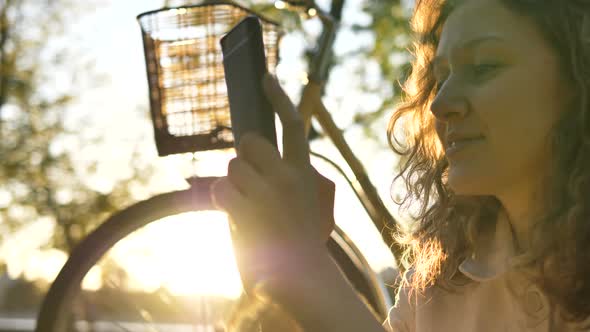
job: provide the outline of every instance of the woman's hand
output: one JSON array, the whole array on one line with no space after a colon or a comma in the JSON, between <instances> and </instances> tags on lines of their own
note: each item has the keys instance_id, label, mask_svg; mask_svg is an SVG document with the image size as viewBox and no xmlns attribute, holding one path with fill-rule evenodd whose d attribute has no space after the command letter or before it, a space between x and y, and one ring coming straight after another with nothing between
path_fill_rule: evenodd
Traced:
<instances>
[{"instance_id":1,"label":"woman's hand","mask_svg":"<svg viewBox=\"0 0 590 332\"><path fill-rule=\"evenodd\" d=\"M319 255L327 255L325 244L333 227L332 210L333 206L334 184L319 174L310 164L308 143L304 133L303 121L288 97L273 77L266 75L263 84L265 92L274 110L278 114L283 126L283 157L272 144L259 135L248 133L244 134L237 149L237 157L229 162L227 177L218 180L212 187L212 194L214 203L229 214L235 253L246 290L262 281L284 282L295 274L299 275Z\"/></svg>"},{"instance_id":2,"label":"woman's hand","mask_svg":"<svg viewBox=\"0 0 590 332\"><path fill-rule=\"evenodd\" d=\"M333 210L334 184L317 173L310 164L308 143L304 133L303 123L297 111L276 80L266 76L264 83L265 92L283 125L283 157L268 141L257 135L243 135L237 151L237 157L230 162L228 176L217 181L212 188L212 194L215 204L230 215L232 239L239 269L245 289L264 303L277 304L293 317L304 331L383 331L381 324L357 295L329 255L325 244L333 227Z\"/></svg>"}]
</instances>

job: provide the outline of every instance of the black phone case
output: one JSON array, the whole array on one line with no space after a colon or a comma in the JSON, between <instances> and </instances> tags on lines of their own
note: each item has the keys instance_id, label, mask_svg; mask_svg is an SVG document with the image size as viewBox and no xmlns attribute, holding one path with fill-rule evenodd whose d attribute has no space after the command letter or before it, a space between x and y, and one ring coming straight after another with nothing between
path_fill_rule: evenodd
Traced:
<instances>
[{"instance_id":1,"label":"black phone case","mask_svg":"<svg viewBox=\"0 0 590 332\"><path fill-rule=\"evenodd\" d=\"M275 116L271 106L263 91L262 82L263 75L267 70L266 60L263 41L262 28L257 17L253 16L248 16L241 21L220 40L222 49L226 83L229 101L232 130L234 137L234 146L238 146L242 135L247 132L257 132L277 147L277 141L275 125Z\"/></svg>"}]
</instances>

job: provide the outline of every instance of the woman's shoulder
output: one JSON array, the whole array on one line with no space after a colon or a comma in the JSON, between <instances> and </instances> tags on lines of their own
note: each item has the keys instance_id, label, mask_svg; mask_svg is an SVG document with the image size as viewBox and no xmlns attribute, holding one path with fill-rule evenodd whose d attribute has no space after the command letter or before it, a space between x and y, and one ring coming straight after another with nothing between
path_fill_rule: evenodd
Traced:
<instances>
[{"instance_id":1,"label":"woman's shoulder","mask_svg":"<svg viewBox=\"0 0 590 332\"><path fill-rule=\"evenodd\" d=\"M412 281L416 273L415 268L410 268L404 273L403 280L397 290L394 306L389 311L388 316L383 325L388 331L401 331L406 332L415 331L416 321L418 315L425 319L423 314L417 315L418 312L437 304L445 304L454 303L453 299L456 299L456 295L469 291L474 283L470 282L470 279L464 276L460 272L453 275L452 279L444 287L440 285L432 285L421 289L417 289L412 286Z\"/></svg>"},{"instance_id":2,"label":"woman's shoulder","mask_svg":"<svg viewBox=\"0 0 590 332\"><path fill-rule=\"evenodd\" d=\"M415 292L413 292L410 282L415 272L414 269L409 269L404 274L403 279L398 288L396 294L395 303L393 307L389 310L387 318L382 325L389 331L394 332L407 332L414 331L415 321L415 311L416 303Z\"/></svg>"}]
</instances>

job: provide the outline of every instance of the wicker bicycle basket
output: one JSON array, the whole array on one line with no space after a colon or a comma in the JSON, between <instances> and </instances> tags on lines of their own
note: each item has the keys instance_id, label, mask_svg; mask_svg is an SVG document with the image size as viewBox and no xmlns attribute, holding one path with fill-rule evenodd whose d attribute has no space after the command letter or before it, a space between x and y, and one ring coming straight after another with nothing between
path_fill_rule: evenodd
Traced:
<instances>
[{"instance_id":1,"label":"wicker bicycle basket","mask_svg":"<svg viewBox=\"0 0 590 332\"><path fill-rule=\"evenodd\" d=\"M160 156L180 153L229 148L233 146L233 140L221 48L219 42L220 38L247 15L257 15L248 9L229 1L219 0L208 0L200 4L171 8L166 8L141 14L137 17L142 33L149 88L150 107L157 149ZM278 45L281 35L279 25L258 15L262 25L268 71L274 73L278 58Z\"/></svg>"}]
</instances>

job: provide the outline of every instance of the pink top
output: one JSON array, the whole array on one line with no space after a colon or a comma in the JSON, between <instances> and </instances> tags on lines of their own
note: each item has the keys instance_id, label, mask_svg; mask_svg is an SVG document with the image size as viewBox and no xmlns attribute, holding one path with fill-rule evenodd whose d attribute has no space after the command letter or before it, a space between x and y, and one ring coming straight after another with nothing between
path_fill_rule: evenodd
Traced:
<instances>
[{"instance_id":1,"label":"pink top","mask_svg":"<svg viewBox=\"0 0 590 332\"><path fill-rule=\"evenodd\" d=\"M408 289L400 289L395 307L391 308L388 317L382 325L390 332L454 332L543 331L590 331L565 322L557 315L553 305L539 288L526 280L523 273L511 268L516 244L508 219L500 214L494 233L486 236L479 241L475 254L461 263L458 270L463 274L454 279L466 280L460 284L456 284L457 292L446 291L437 287L433 287L420 294L413 293L409 294Z\"/></svg>"}]
</instances>

